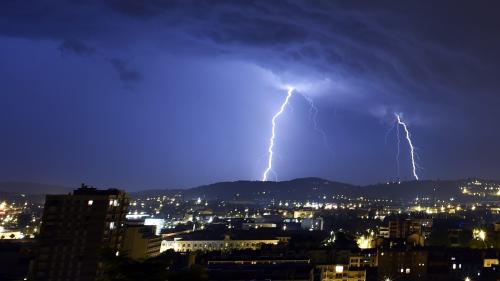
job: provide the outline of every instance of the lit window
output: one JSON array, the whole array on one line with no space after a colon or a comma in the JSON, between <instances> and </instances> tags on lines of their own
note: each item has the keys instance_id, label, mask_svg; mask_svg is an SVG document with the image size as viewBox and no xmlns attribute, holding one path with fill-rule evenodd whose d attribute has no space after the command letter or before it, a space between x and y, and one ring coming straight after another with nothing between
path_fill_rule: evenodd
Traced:
<instances>
[{"instance_id":1,"label":"lit window","mask_svg":"<svg viewBox=\"0 0 500 281\"><path fill-rule=\"evenodd\" d=\"M115 207L119 206L119 203L117 199L111 199L109 202L109 206L115 206Z\"/></svg>"},{"instance_id":2,"label":"lit window","mask_svg":"<svg viewBox=\"0 0 500 281\"><path fill-rule=\"evenodd\" d=\"M88 200L88 206L92 206L93 204L93 200Z\"/></svg>"},{"instance_id":3,"label":"lit window","mask_svg":"<svg viewBox=\"0 0 500 281\"><path fill-rule=\"evenodd\" d=\"M115 227L115 223L114 222L110 222L109 228L111 229L109 230L113 230Z\"/></svg>"},{"instance_id":4,"label":"lit window","mask_svg":"<svg viewBox=\"0 0 500 281\"><path fill-rule=\"evenodd\" d=\"M455 262L452 266L452 269L456 269L456 265Z\"/></svg>"},{"instance_id":5,"label":"lit window","mask_svg":"<svg viewBox=\"0 0 500 281\"><path fill-rule=\"evenodd\" d=\"M406 268L406 274L409 274L410 272L410 268Z\"/></svg>"},{"instance_id":6,"label":"lit window","mask_svg":"<svg viewBox=\"0 0 500 281\"><path fill-rule=\"evenodd\" d=\"M116 251L115 256L119 256L119 251Z\"/></svg>"}]
</instances>

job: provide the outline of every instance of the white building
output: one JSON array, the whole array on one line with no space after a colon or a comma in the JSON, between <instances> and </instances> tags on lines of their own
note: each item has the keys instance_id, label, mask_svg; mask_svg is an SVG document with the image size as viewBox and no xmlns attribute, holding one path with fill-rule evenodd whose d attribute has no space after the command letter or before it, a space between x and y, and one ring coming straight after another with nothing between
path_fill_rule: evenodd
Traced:
<instances>
[{"instance_id":1,"label":"white building","mask_svg":"<svg viewBox=\"0 0 500 281\"><path fill-rule=\"evenodd\" d=\"M171 240L162 240L161 250L162 252L167 250L172 249L177 252L200 251L215 251L251 249L253 250L260 249L262 245L267 244L277 245L280 241L278 238L270 239L258 239L236 240L231 240L227 234L223 240L194 240L178 238L174 238Z\"/></svg>"}]
</instances>

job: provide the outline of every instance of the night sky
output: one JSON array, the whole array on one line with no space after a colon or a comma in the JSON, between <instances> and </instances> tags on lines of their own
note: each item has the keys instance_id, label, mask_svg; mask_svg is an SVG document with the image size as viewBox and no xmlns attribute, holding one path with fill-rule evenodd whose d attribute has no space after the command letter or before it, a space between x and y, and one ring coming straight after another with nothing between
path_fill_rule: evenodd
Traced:
<instances>
[{"instance_id":1,"label":"night sky","mask_svg":"<svg viewBox=\"0 0 500 281\"><path fill-rule=\"evenodd\" d=\"M312 176L358 184L397 180L396 151L396 129L389 132L395 121L394 113L399 113L407 123L418 151L419 174L422 179L455 179L475 176L500 180L500 5L498 1L219 1L101 0L1 0L0 5L0 181L29 181L77 186L81 181L98 186L122 187L132 190L151 188L186 187L220 181L260 180L267 163L267 148L271 132L271 121L287 94L286 87L293 86L297 91L277 123L273 181ZM401 138L400 179L412 180L407 143ZM325 132L325 138L315 129L307 98L318 107L317 126Z\"/></svg>"}]
</instances>

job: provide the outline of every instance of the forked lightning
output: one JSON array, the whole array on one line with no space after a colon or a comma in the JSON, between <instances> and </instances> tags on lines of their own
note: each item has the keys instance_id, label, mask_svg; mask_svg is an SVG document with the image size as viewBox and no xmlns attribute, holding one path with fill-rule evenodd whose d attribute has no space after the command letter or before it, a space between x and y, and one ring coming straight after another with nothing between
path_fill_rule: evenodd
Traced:
<instances>
[{"instance_id":1,"label":"forked lightning","mask_svg":"<svg viewBox=\"0 0 500 281\"><path fill-rule=\"evenodd\" d=\"M269 142L268 153L268 164L266 169L263 174L262 179L262 181L267 181L269 172L272 171L273 157L273 149L275 141L276 132L276 124L277 120L284 111L289 102L290 99L293 94L294 90L293 88L289 88L285 99L281 106L279 111L273 116L272 121L272 132L271 137Z\"/></svg>"},{"instance_id":2,"label":"forked lightning","mask_svg":"<svg viewBox=\"0 0 500 281\"><path fill-rule=\"evenodd\" d=\"M399 114L395 114L395 115L397 119L398 125L402 126L405 132L406 138L410 148L410 156L412 167L413 176L414 176L416 180L420 180L417 174L417 167L415 157L415 150L411 139L411 135L407 127L406 123L402 121L400 116ZM399 148L399 143L398 145L398 150ZM399 149L398 151L398 156L399 154Z\"/></svg>"}]
</instances>

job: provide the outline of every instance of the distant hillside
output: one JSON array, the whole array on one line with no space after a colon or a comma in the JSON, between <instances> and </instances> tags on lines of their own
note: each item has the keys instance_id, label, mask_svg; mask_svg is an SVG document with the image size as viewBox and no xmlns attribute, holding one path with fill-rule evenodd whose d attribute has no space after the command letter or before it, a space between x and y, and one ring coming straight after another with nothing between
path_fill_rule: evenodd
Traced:
<instances>
[{"instance_id":1,"label":"distant hillside","mask_svg":"<svg viewBox=\"0 0 500 281\"><path fill-rule=\"evenodd\" d=\"M410 199L421 198L426 197L440 199L461 198L462 194L459 188L465 184L467 180L447 180L443 181L437 180L423 180L421 181L411 181L398 183L396 182L372 185L363 187L364 193L371 197L384 198L388 198L392 199L397 198L409 200Z\"/></svg>"},{"instance_id":2,"label":"distant hillside","mask_svg":"<svg viewBox=\"0 0 500 281\"><path fill-rule=\"evenodd\" d=\"M326 194L332 194L332 195L349 193L359 189L359 187L344 183L330 181L318 178L302 178L289 181L273 182L251 181L222 182L189 189L183 192L184 196L194 198L199 197L208 199L231 200L254 200L285 199L292 200L315 199Z\"/></svg>"},{"instance_id":3,"label":"distant hillside","mask_svg":"<svg viewBox=\"0 0 500 281\"><path fill-rule=\"evenodd\" d=\"M335 195L348 193L360 187L354 185L326 180L319 178L301 178L288 181L275 182L249 181L222 182L185 189L167 189L163 190L159 189L142 191L130 194L135 197L147 197L180 194L187 198L200 198L212 200L241 201L254 201L276 199L301 200L305 198L314 200L318 196L326 193Z\"/></svg>"},{"instance_id":4,"label":"distant hillside","mask_svg":"<svg viewBox=\"0 0 500 281\"><path fill-rule=\"evenodd\" d=\"M431 180L385 183L363 186L358 186L316 178L302 178L288 181L274 182L248 181L222 182L181 190L151 190L132 193L133 197L147 197L165 195L181 194L188 199L202 198L211 200L242 201L254 201L252 202L275 200L320 200L324 197L329 198L333 196L343 195L352 197L382 198L406 201L425 197L446 200L453 198L462 201L477 200L477 197L464 196L459 188L465 185L468 180ZM487 198L483 200L499 200L496 198Z\"/></svg>"},{"instance_id":5,"label":"distant hillside","mask_svg":"<svg viewBox=\"0 0 500 281\"><path fill-rule=\"evenodd\" d=\"M341 195L353 197L381 198L406 201L424 197L447 200L454 198L462 202L466 202L470 200L477 200L478 197L464 196L459 188L471 180L430 180L384 183L363 186L359 186L316 178L301 178L288 181L275 182L247 181L223 182L186 189L156 189L129 193L133 197L148 197L181 195L187 199L201 198L211 200L238 201L265 202L272 200L319 200ZM0 182L0 197L5 198L8 194L13 195L22 193L27 195L66 194L72 191L72 188L62 186L24 182ZM499 201L499 196L488 196L481 199L487 201ZM482 181L496 185L500 185L500 182L492 181Z\"/></svg>"},{"instance_id":6,"label":"distant hillside","mask_svg":"<svg viewBox=\"0 0 500 281\"><path fill-rule=\"evenodd\" d=\"M34 195L57 194L65 194L70 192L74 189L68 187L56 185L35 183L29 182L0 182L0 192L5 193L20 193L30 195Z\"/></svg>"}]
</instances>

